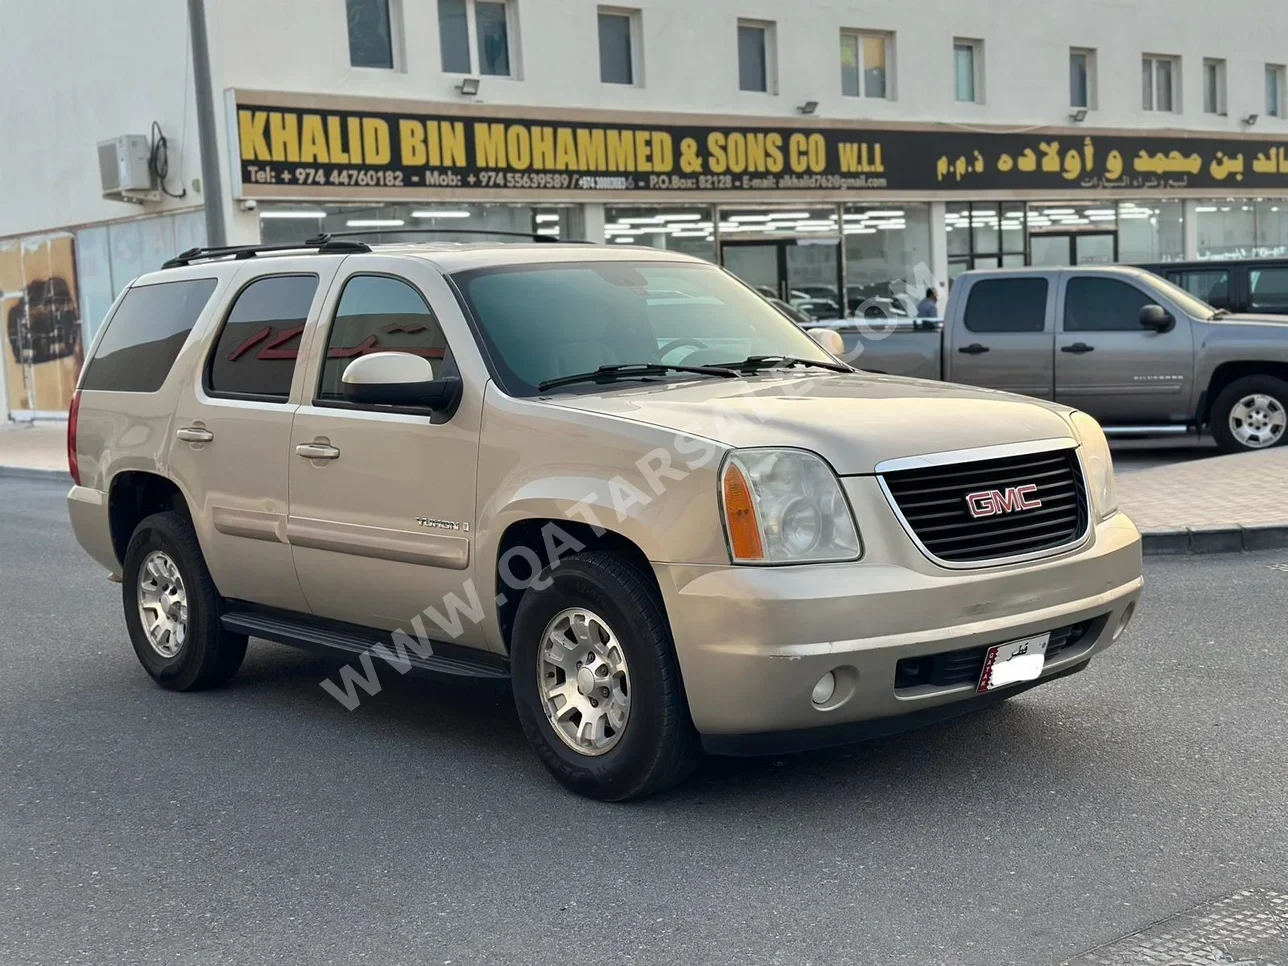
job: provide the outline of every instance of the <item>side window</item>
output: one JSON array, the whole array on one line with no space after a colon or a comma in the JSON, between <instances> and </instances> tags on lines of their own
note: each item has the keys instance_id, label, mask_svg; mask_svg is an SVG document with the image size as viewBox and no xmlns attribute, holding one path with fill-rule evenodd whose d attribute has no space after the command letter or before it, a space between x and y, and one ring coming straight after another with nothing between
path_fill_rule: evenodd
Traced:
<instances>
[{"instance_id":1,"label":"side window","mask_svg":"<svg viewBox=\"0 0 1288 966\"><path fill-rule=\"evenodd\" d=\"M1230 271L1226 269L1201 270L1167 272L1166 277L1175 284L1216 308L1230 308Z\"/></svg>"},{"instance_id":2,"label":"side window","mask_svg":"<svg viewBox=\"0 0 1288 966\"><path fill-rule=\"evenodd\" d=\"M220 334L209 364L207 390L211 394L285 401L289 396L299 343L318 285L317 276L292 275L263 277L249 284L237 297Z\"/></svg>"},{"instance_id":3,"label":"side window","mask_svg":"<svg viewBox=\"0 0 1288 966\"><path fill-rule=\"evenodd\" d=\"M160 389L181 349L217 285L217 279L203 278L135 287L128 291L112 317L82 380L81 389L154 393Z\"/></svg>"},{"instance_id":4,"label":"side window","mask_svg":"<svg viewBox=\"0 0 1288 966\"><path fill-rule=\"evenodd\" d=\"M1251 270L1249 279L1250 293L1249 305L1252 310L1276 313L1288 313L1288 268L1258 268Z\"/></svg>"},{"instance_id":5,"label":"side window","mask_svg":"<svg viewBox=\"0 0 1288 966\"><path fill-rule=\"evenodd\" d=\"M1048 286L1047 278L1009 278L977 280L970 288L964 315L965 326L969 331L983 333L999 333L1042 332L1045 327Z\"/></svg>"},{"instance_id":6,"label":"side window","mask_svg":"<svg viewBox=\"0 0 1288 966\"><path fill-rule=\"evenodd\" d=\"M358 356L381 351L401 351L420 355L430 360L436 379L441 373L442 362L446 353L446 341L438 322L420 292L409 283L392 277L357 275L348 280L343 290L329 335L316 401L345 401L340 381L347 365Z\"/></svg>"},{"instance_id":7,"label":"side window","mask_svg":"<svg viewBox=\"0 0 1288 966\"><path fill-rule=\"evenodd\" d=\"M1155 297L1130 284L1116 279L1100 277L1072 277L1067 283L1065 295L1064 331L1125 331L1144 332L1139 323L1140 310L1144 305L1157 302Z\"/></svg>"}]
</instances>

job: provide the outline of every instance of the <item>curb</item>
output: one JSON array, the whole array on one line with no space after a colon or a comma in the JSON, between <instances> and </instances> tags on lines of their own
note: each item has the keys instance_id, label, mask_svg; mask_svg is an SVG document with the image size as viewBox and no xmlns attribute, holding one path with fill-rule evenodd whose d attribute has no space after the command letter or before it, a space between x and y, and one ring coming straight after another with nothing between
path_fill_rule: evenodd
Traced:
<instances>
[{"instance_id":1,"label":"curb","mask_svg":"<svg viewBox=\"0 0 1288 966\"><path fill-rule=\"evenodd\" d=\"M1288 548L1288 523L1252 526L1207 526L1144 530L1142 534L1142 551L1144 555L1155 556L1245 552Z\"/></svg>"},{"instance_id":2,"label":"curb","mask_svg":"<svg viewBox=\"0 0 1288 966\"><path fill-rule=\"evenodd\" d=\"M70 485L72 481L70 474L67 470L0 464L0 478L10 478L62 482Z\"/></svg>"}]
</instances>

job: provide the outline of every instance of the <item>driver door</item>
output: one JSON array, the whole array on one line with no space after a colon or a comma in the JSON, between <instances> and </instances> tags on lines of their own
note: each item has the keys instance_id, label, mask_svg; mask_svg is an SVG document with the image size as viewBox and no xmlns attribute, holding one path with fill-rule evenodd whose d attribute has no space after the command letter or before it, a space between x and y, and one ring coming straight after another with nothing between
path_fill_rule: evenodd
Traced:
<instances>
[{"instance_id":1,"label":"driver door","mask_svg":"<svg viewBox=\"0 0 1288 966\"><path fill-rule=\"evenodd\" d=\"M1062 282L1055 360L1056 401L1084 410L1106 425L1153 426L1187 422L1194 383L1192 333L1188 317L1158 292L1130 278L1065 271ZM1140 326L1140 309L1147 304L1160 304L1176 319L1172 330L1160 333Z\"/></svg>"}]
</instances>

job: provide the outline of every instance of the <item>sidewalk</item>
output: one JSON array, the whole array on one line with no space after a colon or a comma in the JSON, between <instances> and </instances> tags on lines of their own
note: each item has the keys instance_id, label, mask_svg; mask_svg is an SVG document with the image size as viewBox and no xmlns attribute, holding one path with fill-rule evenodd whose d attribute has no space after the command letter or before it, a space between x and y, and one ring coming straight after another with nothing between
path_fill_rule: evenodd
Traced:
<instances>
[{"instance_id":1,"label":"sidewalk","mask_svg":"<svg viewBox=\"0 0 1288 966\"><path fill-rule=\"evenodd\" d=\"M1195 459L1119 474L1116 482L1120 504L1146 536L1146 553L1220 552L1288 547L1288 445L1265 452ZM65 446L66 424L0 424L0 476L47 476L68 482Z\"/></svg>"}]
</instances>

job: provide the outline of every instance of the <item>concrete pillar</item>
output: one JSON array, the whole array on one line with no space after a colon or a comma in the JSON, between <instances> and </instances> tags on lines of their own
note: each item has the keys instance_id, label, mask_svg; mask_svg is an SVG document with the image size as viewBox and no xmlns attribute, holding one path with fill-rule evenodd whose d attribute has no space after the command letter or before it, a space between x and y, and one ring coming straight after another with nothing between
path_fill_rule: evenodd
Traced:
<instances>
[{"instance_id":1,"label":"concrete pillar","mask_svg":"<svg viewBox=\"0 0 1288 966\"><path fill-rule=\"evenodd\" d=\"M948 250L946 232L946 202L936 201L930 204L930 268L935 278L937 288L943 293L947 292L949 272L948 267Z\"/></svg>"},{"instance_id":2,"label":"concrete pillar","mask_svg":"<svg viewBox=\"0 0 1288 966\"><path fill-rule=\"evenodd\" d=\"M1183 203L1183 225L1184 257L1187 261L1199 258L1199 251L1197 215L1196 209L1199 203L1199 199L1185 199Z\"/></svg>"},{"instance_id":3,"label":"concrete pillar","mask_svg":"<svg viewBox=\"0 0 1288 966\"><path fill-rule=\"evenodd\" d=\"M581 216L581 231L577 237L581 240L591 241L597 244L604 244L606 240L605 226L606 222L606 214L605 205L601 203L586 203L580 206Z\"/></svg>"}]
</instances>

